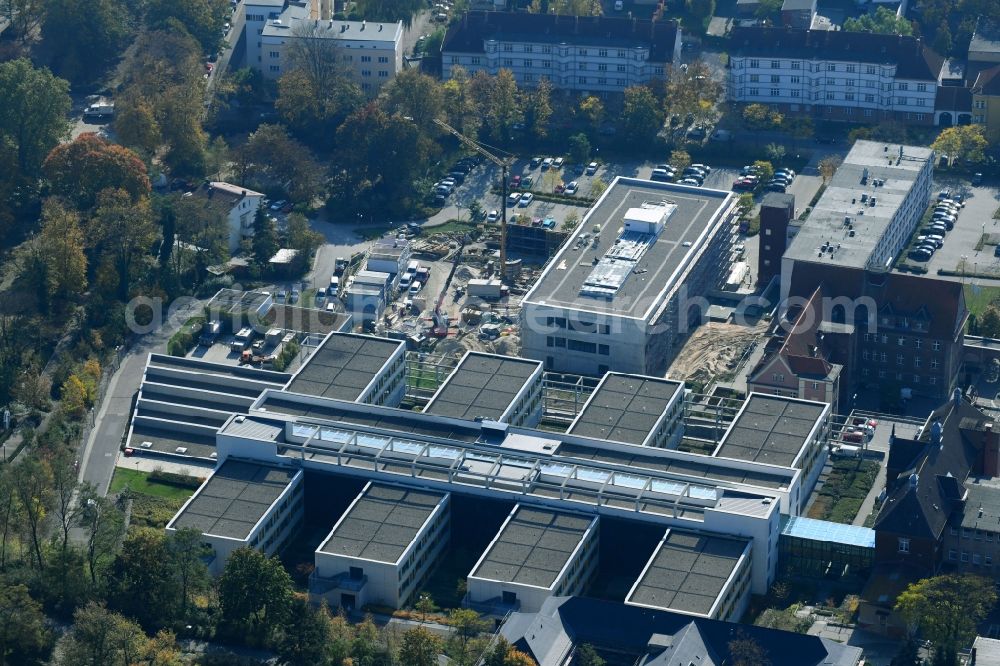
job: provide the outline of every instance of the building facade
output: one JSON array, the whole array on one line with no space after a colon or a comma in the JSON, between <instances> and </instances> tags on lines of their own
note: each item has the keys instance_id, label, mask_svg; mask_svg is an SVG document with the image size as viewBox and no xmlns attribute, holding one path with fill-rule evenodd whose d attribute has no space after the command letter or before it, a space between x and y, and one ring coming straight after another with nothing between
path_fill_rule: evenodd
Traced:
<instances>
[{"instance_id":1,"label":"building facade","mask_svg":"<svg viewBox=\"0 0 1000 666\"><path fill-rule=\"evenodd\" d=\"M688 335L701 322L706 306L700 297L723 287L735 256L736 198L732 193L618 177L597 201L521 303L522 356L544 361L546 369L599 376L609 371L662 376Z\"/></svg>"},{"instance_id":2,"label":"building facade","mask_svg":"<svg viewBox=\"0 0 1000 666\"><path fill-rule=\"evenodd\" d=\"M972 98L972 121L977 124L982 125L989 141L996 141L1000 136L1000 65L997 65L979 72L971 88Z\"/></svg>"},{"instance_id":3,"label":"building facade","mask_svg":"<svg viewBox=\"0 0 1000 666\"><path fill-rule=\"evenodd\" d=\"M299 40L313 41L325 44L334 49L344 69L366 94L373 95L402 69L403 49L402 42L403 22L389 23L333 20L326 12L318 12L310 3L293 1L288 3L278 17L266 21L261 30L258 62L250 64L260 70L267 79L278 79L291 68L291 51ZM327 47L313 46L314 50Z\"/></svg>"},{"instance_id":4,"label":"building facade","mask_svg":"<svg viewBox=\"0 0 1000 666\"><path fill-rule=\"evenodd\" d=\"M194 191L183 195L199 202L209 214L223 218L227 232L227 249L231 255L239 251L243 242L252 238L254 231L254 220L265 194L225 182L214 181L206 184Z\"/></svg>"},{"instance_id":5,"label":"building facade","mask_svg":"<svg viewBox=\"0 0 1000 666\"><path fill-rule=\"evenodd\" d=\"M741 103L760 103L774 106L786 113L808 114L826 120L868 123L891 120L918 125L933 125L937 89L944 59L913 37L835 31L782 28L749 27L733 29L730 38L732 46L728 68L728 92L730 101Z\"/></svg>"},{"instance_id":6,"label":"building facade","mask_svg":"<svg viewBox=\"0 0 1000 666\"><path fill-rule=\"evenodd\" d=\"M580 17L527 13L468 11L461 21L450 28L442 46L442 77L449 80L455 67L460 66L471 74L482 70L494 76L501 69L511 70L519 86L531 88L544 78L556 88L598 94L620 93L631 86L665 78L671 66L680 62L681 30L675 21L655 21L610 17Z\"/></svg>"}]
</instances>

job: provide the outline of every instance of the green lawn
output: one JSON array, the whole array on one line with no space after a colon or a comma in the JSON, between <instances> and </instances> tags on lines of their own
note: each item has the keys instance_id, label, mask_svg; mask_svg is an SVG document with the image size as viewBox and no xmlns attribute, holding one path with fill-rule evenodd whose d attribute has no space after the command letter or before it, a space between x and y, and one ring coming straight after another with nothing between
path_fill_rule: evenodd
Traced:
<instances>
[{"instance_id":1,"label":"green lawn","mask_svg":"<svg viewBox=\"0 0 1000 666\"><path fill-rule=\"evenodd\" d=\"M986 287L979 285L975 285L975 290L971 284L966 284L964 287L966 303L970 313L978 318L982 313L991 303L1000 299L1000 287Z\"/></svg>"},{"instance_id":2,"label":"green lawn","mask_svg":"<svg viewBox=\"0 0 1000 666\"><path fill-rule=\"evenodd\" d=\"M111 483L109 494L115 494L121 491L126 485L135 493L161 498L179 500L184 501L194 493L194 489L181 487L157 482L150 481L149 474L145 472L117 467Z\"/></svg>"}]
</instances>

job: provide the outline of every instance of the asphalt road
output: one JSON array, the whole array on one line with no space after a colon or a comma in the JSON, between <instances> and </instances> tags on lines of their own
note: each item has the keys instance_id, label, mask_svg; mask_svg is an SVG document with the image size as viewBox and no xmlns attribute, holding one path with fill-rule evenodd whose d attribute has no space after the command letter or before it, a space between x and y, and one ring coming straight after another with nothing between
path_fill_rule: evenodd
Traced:
<instances>
[{"instance_id":1,"label":"asphalt road","mask_svg":"<svg viewBox=\"0 0 1000 666\"><path fill-rule=\"evenodd\" d=\"M167 340L182 325L185 320L203 307L205 301L192 301L184 307L178 309L177 314L154 331L144 335L135 342L111 380L96 419L96 424L85 444L80 463L79 480L95 486L102 495L107 493L119 453L119 446L128 425L133 399L140 385L148 353L164 351Z\"/></svg>"}]
</instances>

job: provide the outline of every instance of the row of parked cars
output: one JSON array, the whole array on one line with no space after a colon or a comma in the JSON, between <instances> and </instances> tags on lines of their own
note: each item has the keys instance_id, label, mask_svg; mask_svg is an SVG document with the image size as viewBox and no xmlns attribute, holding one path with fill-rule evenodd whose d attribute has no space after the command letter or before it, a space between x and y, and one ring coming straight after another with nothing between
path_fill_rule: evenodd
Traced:
<instances>
[{"instance_id":1,"label":"row of parked cars","mask_svg":"<svg viewBox=\"0 0 1000 666\"><path fill-rule=\"evenodd\" d=\"M959 195L953 197L948 191L944 191L939 194L938 200L934 208L930 223L922 229L914 247L910 251L908 256L911 260L923 262L930 260L936 250L943 246L947 232L953 229L960 211L964 204L963 198Z\"/></svg>"},{"instance_id":2,"label":"row of parked cars","mask_svg":"<svg viewBox=\"0 0 1000 666\"><path fill-rule=\"evenodd\" d=\"M434 185L432 194L434 195L435 203L442 206L446 203L447 197L451 195L458 186L462 185L468 175L480 162L479 158L470 156L458 160L451 168L446 177Z\"/></svg>"},{"instance_id":3,"label":"row of parked cars","mask_svg":"<svg viewBox=\"0 0 1000 666\"><path fill-rule=\"evenodd\" d=\"M738 191L752 191L761 186L762 169L755 165L747 165L742 168L739 175L733 182L732 189ZM787 188L794 180L796 174L791 168L780 168L774 172L772 176L762 187L766 191L785 193Z\"/></svg>"},{"instance_id":4,"label":"row of parked cars","mask_svg":"<svg viewBox=\"0 0 1000 666\"><path fill-rule=\"evenodd\" d=\"M674 166L669 164L658 164L652 171L650 179L659 182L677 182L681 184L695 186L702 186L706 177L711 173L711 167L703 164L693 164L681 170Z\"/></svg>"}]
</instances>

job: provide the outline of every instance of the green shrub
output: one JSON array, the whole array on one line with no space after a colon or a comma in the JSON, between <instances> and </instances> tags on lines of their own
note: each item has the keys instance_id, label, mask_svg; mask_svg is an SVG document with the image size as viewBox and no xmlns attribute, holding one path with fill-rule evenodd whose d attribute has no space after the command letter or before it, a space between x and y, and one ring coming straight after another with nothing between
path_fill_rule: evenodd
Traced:
<instances>
[{"instance_id":1,"label":"green shrub","mask_svg":"<svg viewBox=\"0 0 1000 666\"><path fill-rule=\"evenodd\" d=\"M193 476L183 474L168 472L161 470L154 470L149 475L149 481L169 485L185 488L197 489L201 484L203 479Z\"/></svg>"}]
</instances>

